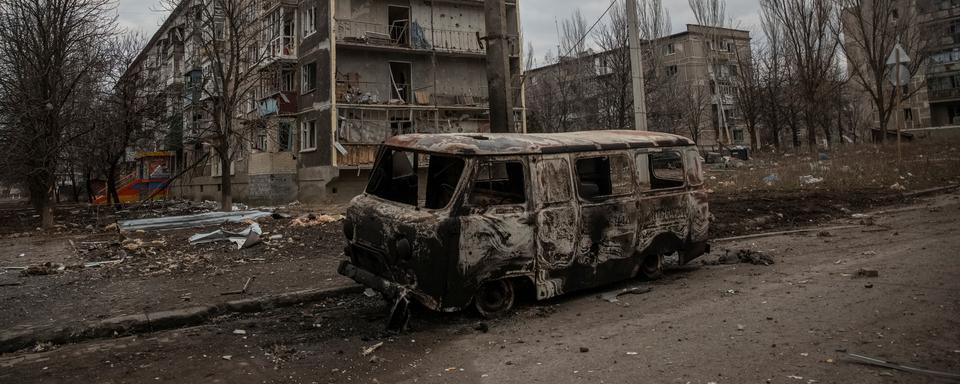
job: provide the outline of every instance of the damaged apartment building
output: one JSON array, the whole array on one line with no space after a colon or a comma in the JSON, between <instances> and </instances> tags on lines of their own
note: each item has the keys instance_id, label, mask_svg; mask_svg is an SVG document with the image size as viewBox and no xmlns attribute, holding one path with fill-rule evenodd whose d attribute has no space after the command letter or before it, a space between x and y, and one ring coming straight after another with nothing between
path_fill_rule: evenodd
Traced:
<instances>
[{"instance_id":1,"label":"damaged apartment building","mask_svg":"<svg viewBox=\"0 0 960 384\"><path fill-rule=\"evenodd\" d=\"M248 100L234 120L249 131L231 168L234 201L266 203L345 201L362 192L379 144L391 136L409 133L469 133L490 131L486 70L484 1L478 0L251 0L261 30L259 71ZM200 94L192 85L205 75L204 58L191 41L191 7L181 3L152 38L135 65L164 76L159 92L169 93L169 115L182 117L185 139L178 163L183 168L210 153L209 160L174 182L171 195L188 199L219 199L223 169L205 138L190 139L190 133L211 121ZM518 8L515 1L506 2L507 32L510 37L512 79L517 131L524 131L522 98Z\"/></svg>"}]
</instances>

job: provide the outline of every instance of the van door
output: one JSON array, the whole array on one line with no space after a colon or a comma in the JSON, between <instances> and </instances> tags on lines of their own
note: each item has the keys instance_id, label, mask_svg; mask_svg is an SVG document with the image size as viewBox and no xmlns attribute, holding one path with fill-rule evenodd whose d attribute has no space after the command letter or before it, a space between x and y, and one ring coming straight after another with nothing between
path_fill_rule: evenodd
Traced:
<instances>
[{"instance_id":1,"label":"van door","mask_svg":"<svg viewBox=\"0 0 960 384\"><path fill-rule=\"evenodd\" d=\"M681 151L676 149L664 149L644 152L636 155L639 183L641 190L641 198L637 249L646 250L652 246L660 248L677 248L681 246L677 241L682 241L688 236L689 206L687 197L685 168ZM660 249L665 252L671 249ZM654 244L657 239L660 243Z\"/></svg>"},{"instance_id":2,"label":"van door","mask_svg":"<svg viewBox=\"0 0 960 384\"><path fill-rule=\"evenodd\" d=\"M534 164L534 194L537 208L535 229L537 251L536 272L537 298L541 300L556 296L568 291L587 287L595 279L593 266L575 262L577 242L579 238L579 212L575 201L570 163L567 155L547 155L538 158Z\"/></svg>"},{"instance_id":3,"label":"van door","mask_svg":"<svg viewBox=\"0 0 960 384\"><path fill-rule=\"evenodd\" d=\"M459 256L451 271L447 297L461 299L468 298L478 286L486 281L526 273L532 273L534 252L533 228L528 208L529 202L528 172L525 159L514 157L510 158L479 158L474 164L459 217L460 232ZM462 281L455 281L455 276L459 276Z\"/></svg>"},{"instance_id":4,"label":"van door","mask_svg":"<svg viewBox=\"0 0 960 384\"><path fill-rule=\"evenodd\" d=\"M577 254L579 262L595 267L593 286L625 279L634 276L637 271L637 262L634 258L634 245L637 227L637 197L635 193L635 185L633 160L626 153L617 152L604 154L584 154L577 157L575 162L576 180L580 210L580 237Z\"/></svg>"}]
</instances>

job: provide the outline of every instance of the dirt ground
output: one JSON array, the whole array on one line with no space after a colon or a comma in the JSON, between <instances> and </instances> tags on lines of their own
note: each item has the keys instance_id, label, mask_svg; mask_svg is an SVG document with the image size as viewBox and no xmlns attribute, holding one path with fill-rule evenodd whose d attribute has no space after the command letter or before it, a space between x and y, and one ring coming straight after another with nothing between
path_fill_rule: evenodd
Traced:
<instances>
[{"instance_id":1,"label":"dirt ground","mask_svg":"<svg viewBox=\"0 0 960 384\"><path fill-rule=\"evenodd\" d=\"M954 193L905 205L875 215L871 226L715 244L715 252L685 267L671 269L664 279L652 282L636 281L540 303L525 303L511 317L486 322L470 315L415 312L411 332L393 337L382 332L384 309L380 302L360 295L252 315L223 317L205 326L61 346L41 346L40 352L28 351L0 356L0 382L34 383L83 382L112 383L173 382L269 383L396 382L460 383L645 382L705 383L941 383L932 377L850 363L845 353L856 353L937 371L960 372L960 275L956 259L960 238L960 194ZM714 263L727 250L760 252L774 261L773 266ZM597 299L599 293L627 286L651 287L649 294L621 296L617 304ZM856 277L860 269L877 270L879 277ZM843 219L826 225L858 224L858 220ZM365 356L362 350L384 343Z\"/></svg>"}]
</instances>

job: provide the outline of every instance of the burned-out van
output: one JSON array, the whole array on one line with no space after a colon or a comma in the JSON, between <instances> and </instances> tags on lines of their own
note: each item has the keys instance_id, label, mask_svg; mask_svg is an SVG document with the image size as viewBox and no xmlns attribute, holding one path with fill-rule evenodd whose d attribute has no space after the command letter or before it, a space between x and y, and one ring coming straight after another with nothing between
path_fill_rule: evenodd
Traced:
<instances>
[{"instance_id":1,"label":"burned-out van","mask_svg":"<svg viewBox=\"0 0 960 384\"><path fill-rule=\"evenodd\" d=\"M677 252L683 264L707 252L708 206L699 153L692 140L671 134L634 131L590 131L552 134L415 134L392 137L382 145L365 193L353 199L344 222L348 260L341 264L340 273L401 302L412 298L436 311L457 311L472 305L483 315L496 315L511 308L517 295L526 294L540 300L641 275L654 278L661 274L664 256Z\"/></svg>"}]
</instances>

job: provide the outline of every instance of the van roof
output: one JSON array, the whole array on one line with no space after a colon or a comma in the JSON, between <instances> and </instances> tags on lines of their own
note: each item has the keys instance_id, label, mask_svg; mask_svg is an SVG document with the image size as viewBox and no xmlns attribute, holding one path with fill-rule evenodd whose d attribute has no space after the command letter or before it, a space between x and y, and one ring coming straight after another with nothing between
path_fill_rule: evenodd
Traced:
<instances>
[{"instance_id":1,"label":"van roof","mask_svg":"<svg viewBox=\"0 0 960 384\"><path fill-rule=\"evenodd\" d=\"M603 131L586 131L559 133L531 134L484 133L470 134L463 133L449 134L410 134L391 137L384 143L388 146L418 151L456 155L470 155L539 154L661 147L691 146L696 144L691 140L682 136L658 132L623 130L605 130Z\"/></svg>"}]
</instances>

